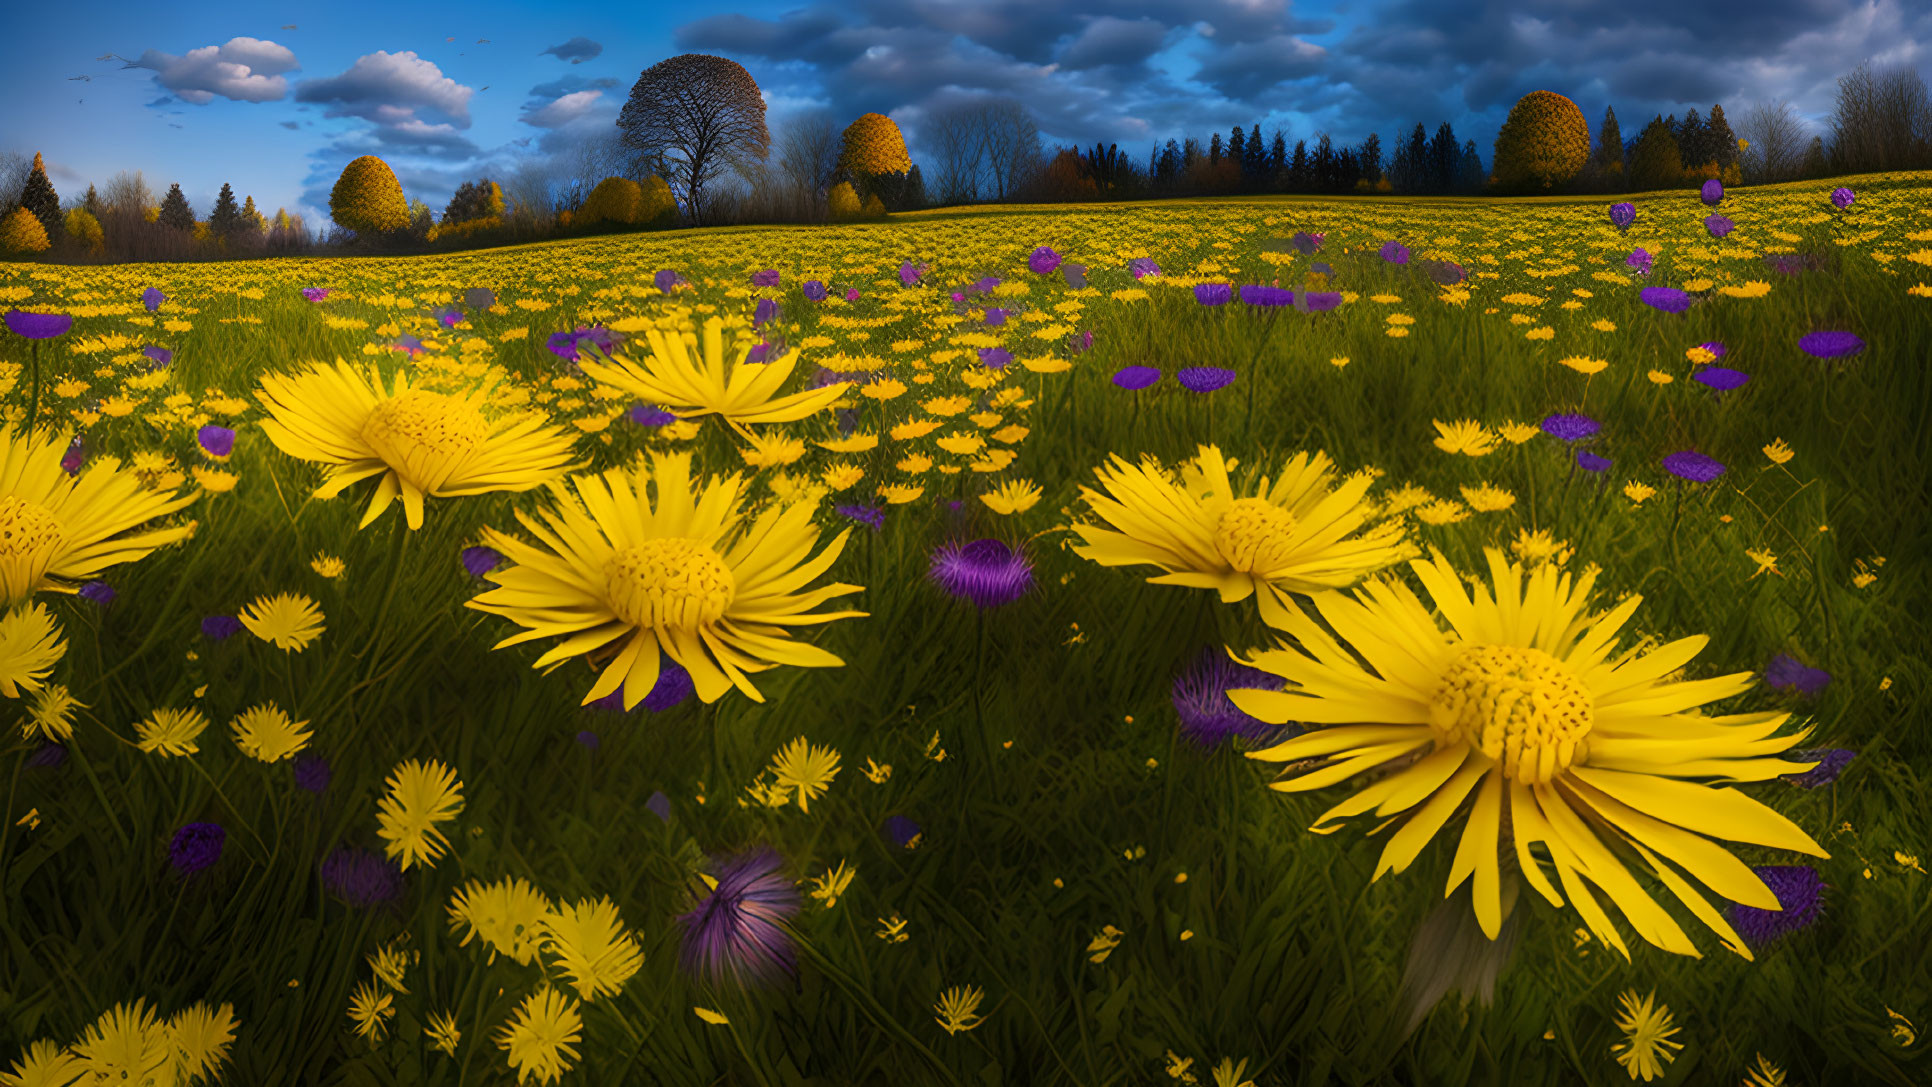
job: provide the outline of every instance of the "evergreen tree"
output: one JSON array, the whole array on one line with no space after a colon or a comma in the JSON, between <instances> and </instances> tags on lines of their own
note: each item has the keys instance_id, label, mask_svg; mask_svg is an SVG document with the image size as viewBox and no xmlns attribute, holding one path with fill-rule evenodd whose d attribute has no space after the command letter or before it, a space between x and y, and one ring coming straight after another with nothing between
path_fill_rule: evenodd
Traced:
<instances>
[{"instance_id":1,"label":"evergreen tree","mask_svg":"<svg viewBox=\"0 0 1932 1087\"><path fill-rule=\"evenodd\" d=\"M1409 191L1423 191L1429 186L1430 180L1429 158L1427 146L1427 135L1423 123L1418 122L1412 131L1405 149L1405 162Z\"/></svg>"},{"instance_id":2,"label":"evergreen tree","mask_svg":"<svg viewBox=\"0 0 1932 1087\"><path fill-rule=\"evenodd\" d=\"M1237 165L1244 164L1246 157L1246 137L1244 131L1239 125L1235 125L1232 129L1226 146L1229 159Z\"/></svg>"},{"instance_id":3,"label":"evergreen tree","mask_svg":"<svg viewBox=\"0 0 1932 1087\"><path fill-rule=\"evenodd\" d=\"M1683 167L1677 142L1668 121L1662 118L1655 118L1644 130L1630 156L1628 167L1631 187L1636 191L1673 187L1682 181Z\"/></svg>"},{"instance_id":4,"label":"evergreen tree","mask_svg":"<svg viewBox=\"0 0 1932 1087\"><path fill-rule=\"evenodd\" d=\"M1217 166L1222 156L1222 142L1220 134L1217 132L1212 135L1209 152L1209 166Z\"/></svg>"},{"instance_id":5,"label":"evergreen tree","mask_svg":"<svg viewBox=\"0 0 1932 1087\"><path fill-rule=\"evenodd\" d=\"M1475 142L1469 139L1464 143L1458 167L1456 188L1463 193L1478 193L1483 187L1486 179L1484 169Z\"/></svg>"},{"instance_id":6,"label":"evergreen tree","mask_svg":"<svg viewBox=\"0 0 1932 1087\"><path fill-rule=\"evenodd\" d=\"M1184 137L1180 167L1180 173L1184 174L1192 170L1205 156L1198 140L1191 137Z\"/></svg>"},{"instance_id":7,"label":"evergreen tree","mask_svg":"<svg viewBox=\"0 0 1932 1087\"><path fill-rule=\"evenodd\" d=\"M1332 191L1336 184L1337 173L1335 156L1331 136L1326 132L1320 132L1317 137L1317 144L1312 159L1313 188L1317 191Z\"/></svg>"},{"instance_id":8,"label":"evergreen tree","mask_svg":"<svg viewBox=\"0 0 1932 1087\"><path fill-rule=\"evenodd\" d=\"M179 183L173 183L162 201L157 222L177 230L192 231L195 225L195 217L190 205L181 191Z\"/></svg>"},{"instance_id":9,"label":"evergreen tree","mask_svg":"<svg viewBox=\"0 0 1932 1087\"><path fill-rule=\"evenodd\" d=\"M245 199L241 214L244 228L259 234L265 234L269 225L253 202L252 195L248 195Z\"/></svg>"},{"instance_id":10,"label":"evergreen tree","mask_svg":"<svg viewBox=\"0 0 1932 1087\"><path fill-rule=\"evenodd\" d=\"M449 225L461 222L470 217L470 213L476 202L475 184L465 179L456 189L446 207L442 220L442 224Z\"/></svg>"},{"instance_id":11,"label":"evergreen tree","mask_svg":"<svg viewBox=\"0 0 1932 1087\"><path fill-rule=\"evenodd\" d=\"M1309 158L1305 140L1297 140L1288 169L1288 190L1297 192L1307 191L1310 184Z\"/></svg>"},{"instance_id":12,"label":"evergreen tree","mask_svg":"<svg viewBox=\"0 0 1932 1087\"><path fill-rule=\"evenodd\" d=\"M1613 107L1606 107L1605 117L1600 129L1598 144L1593 160L1593 170L1607 190L1613 192L1622 191L1625 177L1625 150L1620 128Z\"/></svg>"},{"instance_id":13,"label":"evergreen tree","mask_svg":"<svg viewBox=\"0 0 1932 1087\"><path fill-rule=\"evenodd\" d=\"M1345 147L1336 155L1336 188L1340 191L1352 191L1360 175L1359 161L1354 149Z\"/></svg>"},{"instance_id":14,"label":"evergreen tree","mask_svg":"<svg viewBox=\"0 0 1932 1087\"><path fill-rule=\"evenodd\" d=\"M227 238L237 230L241 224L241 213L233 197L231 185L224 182L209 218L209 230L216 238Z\"/></svg>"},{"instance_id":15,"label":"evergreen tree","mask_svg":"<svg viewBox=\"0 0 1932 1087\"><path fill-rule=\"evenodd\" d=\"M1273 132L1273 140L1268 155L1266 173L1271 186L1281 186L1281 177L1287 166L1288 157L1284 132L1278 128Z\"/></svg>"},{"instance_id":16,"label":"evergreen tree","mask_svg":"<svg viewBox=\"0 0 1932 1087\"><path fill-rule=\"evenodd\" d=\"M1267 150L1263 143L1259 124L1255 123L1248 137L1243 165L1244 172L1253 183L1258 183L1266 176Z\"/></svg>"},{"instance_id":17,"label":"evergreen tree","mask_svg":"<svg viewBox=\"0 0 1932 1087\"><path fill-rule=\"evenodd\" d=\"M1455 139L1451 125L1447 121L1440 123L1428 146L1429 171L1431 188L1439 192L1448 192L1455 188L1460 164L1460 145Z\"/></svg>"},{"instance_id":18,"label":"evergreen tree","mask_svg":"<svg viewBox=\"0 0 1932 1087\"><path fill-rule=\"evenodd\" d=\"M85 210L98 221L105 212L105 205L97 193L94 185L90 184L81 206Z\"/></svg>"},{"instance_id":19,"label":"evergreen tree","mask_svg":"<svg viewBox=\"0 0 1932 1087\"><path fill-rule=\"evenodd\" d=\"M40 223L46 236L50 238L57 237L63 228L63 219L59 206L59 199L46 173L42 154L36 152L31 170L19 196L19 205L31 212Z\"/></svg>"},{"instance_id":20,"label":"evergreen tree","mask_svg":"<svg viewBox=\"0 0 1932 1087\"><path fill-rule=\"evenodd\" d=\"M1687 168L1692 168L1710 161L1707 132L1702 118L1698 110L1692 108L1677 127L1676 134L1681 162Z\"/></svg>"},{"instance_id":21,"label":"evergreen tree","mask_svg":"<svg viewBox=\"0 0 1932 1087\"><path fill-rule=\"evenodd\" d=\"M1181 148L1174 139L1170 138L1165 144L1160 155L1156 171L1156 179L1163 187L1171 185L1182 168L1183 161Z\"/></svg>"},{"instance_id":22,"label":"evergreen tree","mask_svg":"<svg viewBox=\"0 0 1932 1087\"><path fill-rule=\"evenodd\" d=\"M1365 139L1358 154L1361 176L1372 184L1380 179L1383 169L1381 140L1378 134L1372 132Z\"/></svg>"},{"instance_id":23,"label":"evergreen tree","mask_svg":"<svg viewBox=\"0 0 1932 1087\"><path fill-rule=\"evenodd\" d=\"M914 163L906 175L900 192L900 207L914 209L926 207L928 199L919 164Z\"/></svg>"},{"instance_id":24,"label":"evergreen tree","mask_svg":"<svg viewBox=\"0 0 1932 1087\"><path fill-rule=\"evenodd\" d=\"M1714 160L1721 168L1728 168L1736 163L1739 152L1737 137L1729 125L1721 104L1714 104L1706 122L1707 133Z\"/></svg>"}]
</instances>

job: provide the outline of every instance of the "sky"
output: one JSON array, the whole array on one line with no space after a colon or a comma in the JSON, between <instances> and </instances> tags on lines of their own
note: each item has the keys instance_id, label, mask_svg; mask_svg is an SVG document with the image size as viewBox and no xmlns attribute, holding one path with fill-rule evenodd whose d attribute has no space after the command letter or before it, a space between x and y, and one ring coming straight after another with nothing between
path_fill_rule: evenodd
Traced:
<instances>
[{"instance_id":1,"label":"sky","mask_svg":"<svg viewBox=\"0 0 1932 1087\"><path fill-rule=\"evenodd\" d=\"M1475 139L1484 160L1511 104L1528 91L1550 89L1576 100L1594 132L1612 105L1628 139L1649 117L1722 103L1736 128L1754 101L1786 99L1820 131L1840 76L1863 60L1909 66L1932 80L1932 3L1925 0L1311 0L842 0L838 4L720 0L705 5L565 2L526 7L475 0L446 15L394 3L340 0L321 6L212 1L181 5L92 0L84 10L37 3L10 17L0 48L0 149L43 154L63 200L124 170L141 169L158 196L176 181L202 218L225 181L269 214L281 206L323 225L329 189L345 163L364 153L384 157L411 198L423 197L439 212L462 179L505 175L523 158L559 153L589 133L608 132L641 71L679 52L715 53L742 63L762 87L774 136L801 111L830 110L842 123L872 110L898 121L918 162L921 119L946 101L1010 95L1032 110L1047 145L1117 143L1143 161L1154 142L1255 125L1286 130L1290 143L1326 130L1340 146L1449 120L1460 139Z\"/></svg>"}]
</instances>

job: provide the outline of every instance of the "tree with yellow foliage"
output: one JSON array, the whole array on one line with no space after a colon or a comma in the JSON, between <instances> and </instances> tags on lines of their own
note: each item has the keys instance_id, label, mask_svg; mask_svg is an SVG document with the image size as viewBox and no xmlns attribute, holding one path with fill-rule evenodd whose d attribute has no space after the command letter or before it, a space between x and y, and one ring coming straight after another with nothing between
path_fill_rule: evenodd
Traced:
<instances>
[{"instance_id":1,"label":"tree with yellow foliage","mask_svg":"<svg viewBox=\"0 0 1932 1087\"><path fill-rule=\"evenodd\" d=\"M889 117L876 113L866 113L850 124L843 133L837 169L854 184L855 193L875 194L879 188L878 180L884 176L901 177L911 170L911 164L901 131Z\"/></svg>"},{"instance_id":2,"label":"tree with yellow foliage","mask_svg":"<svg viewBox=\"0 0 1932 1087\"><path fill-rule=\"evenodd\" d=\"M828 217L834 221L848 220L857 217L860 212L860 205L851 183L842 181L833 187L828 196Z\"/></svg>"},{"instance_id":3,"label":"tree with yellow foliage","mask_svg":"<svg viewBox=\"0 0 1932 1087\"><path fill-rule=\"evenodd\" d=\"M99 251L104 243L104 234L99 220L84 207L76 207L66 214L63 226L67 235L83 247L91 251Z\"/></svg>"},{"instance_id":4,"label":"tree with yellow foliage","mask_svg":"<svg viewBox=\"0 0 1932 1087\"><path fill-rule=\"evenodd\" d=\"M636 224L640 221L645 199L643 189L637 182L621 177L608 177L599 182L573 217L573 222L581 226L589 226L601 223L627 226Z\"/></svg>"},{"instance_id":5,"label":"tree with yellow foliage","mask_svg":"<svg viewBox=\"0 0 1932 1087\"><path fill-rule=\"evenodd\" d=\"M399 183L390 167L380 157L365 155L354 160L346 166L332 190L329 203L331 218L339 225L358 234L387 234L402 231L410 226L411 212Z\"/></svg>"},{"instance_id":6,"label":"tree with yellow foliage","mask_svg":"<svg viewBox=\"0 0 1932 1087\"><path fill-rule=\"evenodd\" d=\"M1498 185L1514 190L1547 191L1565 187L1579 172L1591 153L1588 125L1576 104L1565 96L1540 89L1522 97L1510 111L1494 144L1493 173Z\"/></svg>"},{"instance_id":7,"label":"tree with yellow foliage","mask_svg":"<svg viewBox=\"0 0 1932 1087\"><path fill-rule=\"evenodd\" d=\"M0 222L0 252L22 254L42 252L49 248L49 241L39 221L32 212L23 206L17 206L5 220Z\"/></svg>"}]
</instances>

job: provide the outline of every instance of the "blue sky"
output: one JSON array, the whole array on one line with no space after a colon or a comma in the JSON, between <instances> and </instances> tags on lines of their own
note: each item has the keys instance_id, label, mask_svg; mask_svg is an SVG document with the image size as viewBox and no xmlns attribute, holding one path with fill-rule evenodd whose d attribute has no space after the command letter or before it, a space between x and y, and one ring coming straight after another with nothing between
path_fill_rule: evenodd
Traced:
<instances>
[{"instance_id":1,"label":"blue sky","mask_svg":"<svg viewBox=\"0 0 1932 1087\"><path fill-rule=\"evenodd\" d=\"M1754 100L1786 98L1815 123L1829 111L1835 78L1866 57L1932 72L1932 4L1919 0L1124 0L1108 3L1029 0L848 0L835 4L724 0L706 5L465 3L454 16L362 0L275 8L234 2L173 5L96 0L83 19L41 3L12 18L0 47L0 89L12 107L0 115L0 149L43 152L64 198L123 169L141 169L158 194L177 181L203 217L224 180L269 212L284 205L321 225L329 186L349 158L375 152L391 163L408 193L440 208L462 178L506 174L520 159L558 152L590 132L608 131L639 72L676 52L715 52L743 63L765 90L775 133L798 110L828 108L842 121L875 110L899 120L920 160L919 123L928 108L951 99L1013 95L1029 105L1049 143L1117 142L1143 159L1153 141L1257 124L1303 139L1326 130L1341 144L1448 120L1484 154L1515 97L1546 88L1575 98L1594 129L1611 104L1629 136L1649 116L1722 102L1736 126Z\"/></svg>"}]
</instances>

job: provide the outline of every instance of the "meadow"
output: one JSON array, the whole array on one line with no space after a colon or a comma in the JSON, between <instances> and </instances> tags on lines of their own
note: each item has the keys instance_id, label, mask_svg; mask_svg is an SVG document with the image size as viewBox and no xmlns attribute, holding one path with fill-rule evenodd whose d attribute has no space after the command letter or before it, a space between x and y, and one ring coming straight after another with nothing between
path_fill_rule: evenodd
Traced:
<instances>
[{"instance_id":1,"label":"meadow","mask_svg":"<svg viewBox=\"0 0 1932 1087\"><path fill-rule=\"evenodd\" d=\"M1713 209L1688 192L1640 196L1621 230L1603 198L1550 200L1261 198L902 214L879 224L627 235L448 256L68 268L0 263L0 308L73 318L47 339L0 333L7 434L0 560L9 596L0 774L0 1084L58 1084L128 1066L156 1083L479 1084L1609 1084L1628 1081L1619 994L1654 995L1677 1029L1658 1083L1922 1084L1932 1015L1932 780L1926 511L1932 455L1932 174L1890 174L1732 191ZM1450 996L1410 1033L1403 964L1457 857L1443 839L1379 880L1372 823L1308 832L1360 782L1293 793L1267 788L1283 765L1249 757L1296 730L1259 726L1198 677L1201 659L1279 643L1257 604L1078 553L1110 455L1179 470L1210 445L1231 462L1236 492L1306 451L1333 458L1333 485L1369 478L1364 517L1480 582L1487 548L1532 569L1597 570L1598 609L1642 595L1621 644L1709 636L1682 679L1750 675L1708 713L1789 713L1802 750L1841 749L1827 772L1740 785L1830 854L1733 845L1747 865L1812 865L1823 884L1817 907L1739 956L1691 925L1697 955L1669 953L1623 928L1627 957L1573 908L1524 891L1491 1003ZM521 627L468 604L499 589L508 537L528 541L558 494L544 487L396 501L370 477L329 498L285 419L335 411L282 379L335 360L443 397L475 389L482 416L558 427L572 464L512 457L501 479L659 464L743 477L743 520L816 542L790 586L856 586L819 610L863 614L761 634L769 671L646 669L656 685L583 706L609 661L545 655L558 637L493 649ZM651 334L697 333L716 318L724 347L785 365L798 419L678 418L611 375L651 365ZM110 504L149 545L96 548L86 576L33 593L35 523L14 496L58 448L69 475L132 474ZM722 881L759 887L766 976L720 977L690 967L684 921ZM996 539L1031 563L994 584L932 574L971 540ZM437 448L468 433L397 415L383 448ZM57 623L65 652L31 661L27 596ZM673 590L618 607L671 620Z\"/></svg>"}]
</instances>

